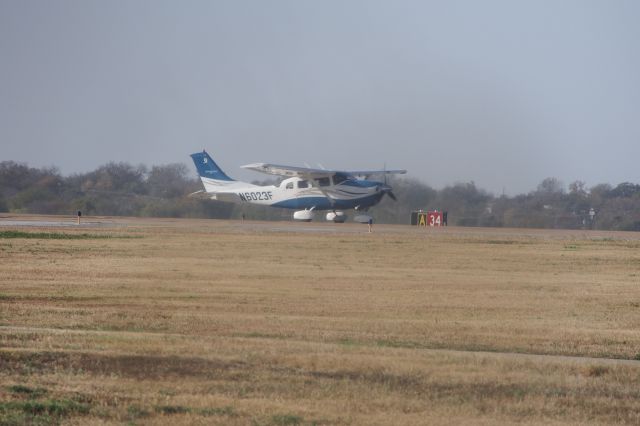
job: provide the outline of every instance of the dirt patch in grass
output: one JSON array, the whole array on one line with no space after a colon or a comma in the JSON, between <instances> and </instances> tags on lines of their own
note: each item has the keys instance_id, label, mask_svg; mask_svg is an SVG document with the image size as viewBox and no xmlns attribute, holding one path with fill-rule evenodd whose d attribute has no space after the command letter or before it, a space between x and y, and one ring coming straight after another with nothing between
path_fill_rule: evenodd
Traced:
<instances>
[{"instance_id":1,"label":"dirt patch in grass","mask_svg":"<svg viewBox=\"0 0 640 426\"><path fill-rule=\"evenodd\" d=\"M34 353L22 352L0 351L0 361L5 371L20 374L44 373L62 370L74 373L86 373L96 375L114 375L126 377L151 379L163 377L182 377L189 376L207 378L217 377L226 372L241 369L244 364L238 361L229 361L173 356L111 355L88 353L58 352L40 352Z\"/></svg>"}]
</instances>

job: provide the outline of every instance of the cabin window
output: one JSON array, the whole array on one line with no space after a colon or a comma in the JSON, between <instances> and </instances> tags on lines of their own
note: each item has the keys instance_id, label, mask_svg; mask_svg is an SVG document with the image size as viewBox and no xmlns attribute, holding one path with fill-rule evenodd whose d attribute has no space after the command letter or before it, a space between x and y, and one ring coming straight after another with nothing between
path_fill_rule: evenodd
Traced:
<instances>
[{"instance_id":1,"label":"cabin window","mask_svg":"<svg viewBox=\"0 0 640 426\"><path fill-rule=\"evenodd\" d=\"M294 182L291 182L287 183L285 188L288 189L292 189L294 188L293 183Z\"/></svg>"},{"instance_id":2,"label":"cabin window","mask_svg":"<svg viewBox=\"0 0 640 426\"><path fill-rule=\"evenodd\" d=\"M317 182L320 187L329 186L331 185L329 177L324 177L316 179Z\"/></svg>"},{"instance_id":3,"label":"cabin window","mask_svg":"<svg viewBox=\"0 0 640 426\"><path fill-rule=\"evenodd\" d=\"M303 180L304 181L299 181L298 184L298 188L308 188L309 186L308 182Z\"/></svg>"}]
</instances>

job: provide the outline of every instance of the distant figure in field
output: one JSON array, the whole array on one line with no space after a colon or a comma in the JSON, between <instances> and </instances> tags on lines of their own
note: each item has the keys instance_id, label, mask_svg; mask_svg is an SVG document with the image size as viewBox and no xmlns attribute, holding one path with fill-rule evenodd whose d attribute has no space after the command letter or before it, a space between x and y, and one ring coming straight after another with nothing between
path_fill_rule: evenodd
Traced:
<instances>
[{"instance_id":1,"label":"distant figure in field","mask_svg":"<svg viewBox=\"0 0 640 426\"><path fill-rule=\"evenodd\" d=\"M372 231L373 218L370 217L368 221L368 232L371 233Z\"/></svg>"}]
</instances>

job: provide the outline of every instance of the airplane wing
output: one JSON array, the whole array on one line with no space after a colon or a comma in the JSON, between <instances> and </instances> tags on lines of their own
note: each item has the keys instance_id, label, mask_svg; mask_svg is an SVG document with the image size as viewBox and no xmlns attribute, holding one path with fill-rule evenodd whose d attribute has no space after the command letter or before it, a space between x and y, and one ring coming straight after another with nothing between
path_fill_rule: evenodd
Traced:
<instances>
[{"instance_id":1,"label":"airplane wing","mask_svg":"<svg viewBox=\"0 0 640 426\"><path fill-rule=\"evenodd\" d=\"M315 178L331 176L337 172L331 170L317 169L302 167L288 166L264 163L255 163L242 166L240 167L247 169L257 171L263 173L281 176L311 178Z\"/></svg>"},{"instance_id":2,"label":"airplane wing","mask_svg":"<svg viewBox=\"0 0 640 426\"><path fill-rule=\"evenodd\" d=\"M377 170L355 171L351 171L343 172L355 176L369 176L374 175L397 174L406 174L408 170L399 169L401 170Z\"/></svg>"},{"instance_id":3,"label":"airplane wing","mask_svg":"<svg viewBox=\"0 0 640 426\"><path fill-rule=\"evenodd\" d=\"M301 167L280 165L265 163L254 163L240 167L247 169L257 171L263 173L281 176L307 178L318 178L332 176L339 173L354 176L366 176L384 174L405 174L407 170L378 170L356 171L344 171L320 169Z\"/></svg>"}]
</instances>

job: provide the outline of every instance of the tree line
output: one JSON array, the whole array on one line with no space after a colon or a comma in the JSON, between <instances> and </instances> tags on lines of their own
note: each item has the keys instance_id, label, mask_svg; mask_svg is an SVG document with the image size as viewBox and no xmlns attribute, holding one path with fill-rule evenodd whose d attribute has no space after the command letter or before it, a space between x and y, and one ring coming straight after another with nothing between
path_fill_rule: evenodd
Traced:
<instances>
[{"instance_id":1,"label":"tree line","mask_svg":"<svg viewBox=\"0 0 640 426\"><path fill-rule=\"evenodd\" d=\"M495 196L477 187L473 182L456 184L437 190L416 180L406 179L396 179L392 183L396 196L402 201L394 204L391 200L386 199L371 210L376 217L386 222L399 223L407 221L411 212L417 209L447 211L449 224L465 226L513 227L572 229L588 229L640 231L640 185L626 182L613 186L609 184L599 184L589 188L581 181L572 182L567 188L556 178L546 178L531 192L510 197L505 195Z\"/></svg>"},{"instance_id":2,"label":"tree line","mask_svg":"<svg viewBox=\"0 0 640 426\"><path fill-rule=\"evenodd\" d=\"M79 210L90 216L123 216L236 219L243 218L259 220L288 220L292 216L289 210L214 202L188 195L203 188L192 170L182 163L169 164L151 167L112 162L99 167L94 171L63 176L57 168L35 168L11 161L0 162L0 213L74 214ZM387 197L369 211L379 223L409 223L411 212L418 209L448 211L449 225L472 226L626 230L640 231L640 185L626 182L617 185L601 184L588 188L584 182L576 181L566 187L556 178L545 178L534 191L514 196L496 196L476 186L473 182L459 183L437 190L415 179L394 178L390 182L399 201L395 202Z\"/></svg>"}]
</instances>

